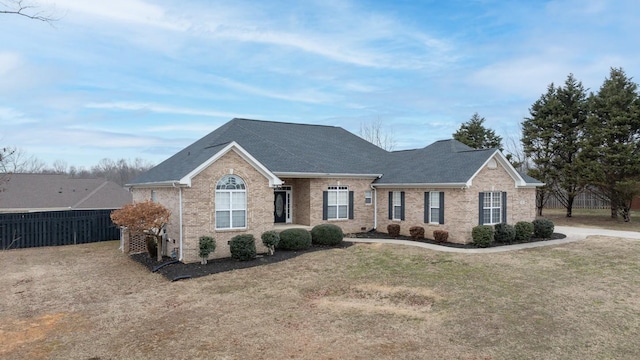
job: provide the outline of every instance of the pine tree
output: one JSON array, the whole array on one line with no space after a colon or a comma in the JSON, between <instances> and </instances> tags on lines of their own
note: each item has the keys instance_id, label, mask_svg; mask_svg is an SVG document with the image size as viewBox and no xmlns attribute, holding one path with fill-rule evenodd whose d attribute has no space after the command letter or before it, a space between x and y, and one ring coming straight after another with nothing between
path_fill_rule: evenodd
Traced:
<instances>
[{"instance_id":1,"label":"pine tree","mask_svg":"<svg viewBox=\"0 0 640 360\"><path fill-rule=\"evenodd\" d=\"M453 134L453 138L475 149L481 149L502 148L502 139L500 136L496 135L494 130L488 129L483 125L485 118L478 115L478 113L474 113L470 120L462 124L458 130Z\"/></svg>"},{"instance_id":2,"label":"pine tree","mask_svg":"<svg viewBox=\"0 0 640 360\"><path fill-rule=\"evenodd\" d=\"M566 209L566 216L571 218L574 199L585 188L584 168L578 159L582 142L582 137L588 114L588 105L586 92L581 82L577 81L571 73L567 78L563 87L555 87L553 83L548 86L547 93L534 103L530 109L531 117L525 119L522 125L523 131L522 141L525 152L532 160L536 168L531 174L547 184L541 191L540 195L544 200L545 192L553 193ZM541 207L545 202L538 202L538 212L541 216Z\"/></svg>"},{"instance_id":3,"label":"pine tree","mask_svg":"<svg viewBox=\"0 0 640 360\"><path fill-rule=\"evenodd\" d=\"M612 68L609 77L605 79L597 94L590 96L591 114L587 122L586 135L581 156L583 166L589 169L589 181L599 189L611 202L611 217L615 219L620 211L625 221L630 221L630 205L634 196L640 193L640 96L638 92L638 85L628 78L622 68Z\"/></svg>"}]
</instances>

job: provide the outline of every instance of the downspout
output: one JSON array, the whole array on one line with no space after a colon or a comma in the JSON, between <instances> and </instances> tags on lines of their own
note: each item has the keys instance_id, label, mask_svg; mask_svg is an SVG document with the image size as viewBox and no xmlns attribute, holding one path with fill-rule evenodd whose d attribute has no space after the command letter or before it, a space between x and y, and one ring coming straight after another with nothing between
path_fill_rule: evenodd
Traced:
<instances>
[{"instance_id":1,"label":"downspout","mask_svg":"<svg viewBox=\"0 0 640 360\"><path fill-rule=\"evenodd\" d=\"M172 183L173 187L177 187L179 191L179 255L179 261L183 261L183 210L182 191L182 187L180 187L176 186L176 183Z\"/></svg>"},{"instance_id":2,"label":"downspout","mask_svg":"<svg viewBox=\"0 0 640 360\"><path fill-rule=\"evenodd\" d=\"M371 184L370 187L372 190L373 194L373 198L374 216L374 224L373 229L376 230L377 228L377 192L375 187Z\"/></svg>"}]
</instances>

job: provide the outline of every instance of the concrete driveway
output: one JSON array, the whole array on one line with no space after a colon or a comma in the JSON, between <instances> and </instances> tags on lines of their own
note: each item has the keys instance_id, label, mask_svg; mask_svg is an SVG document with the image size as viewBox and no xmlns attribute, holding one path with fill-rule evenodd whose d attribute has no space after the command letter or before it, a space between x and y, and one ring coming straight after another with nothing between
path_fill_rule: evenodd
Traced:
<instances>
[{"instance_id":1,"label":"concrete driveway","mask_svg":"<svg viewBox=\"0 0 640 360\"><path fill-rule=\"evenodd\" d=\"M544 246L558 245L583 240L588 236L599 235L640 240L640 232L630 231L622 231L593 228L570 227L562 226L556 226L553 232L565 234L567 237L563 239L543 241L539 242L508 245L490 248L463 249L418 242L407 240L379 239L355 238L349 238L348 241L366 243L382 243L404 245L420 247L438 251L456 253L494 253L517 250L533 248Z\"/></svg>"}]
</instances>

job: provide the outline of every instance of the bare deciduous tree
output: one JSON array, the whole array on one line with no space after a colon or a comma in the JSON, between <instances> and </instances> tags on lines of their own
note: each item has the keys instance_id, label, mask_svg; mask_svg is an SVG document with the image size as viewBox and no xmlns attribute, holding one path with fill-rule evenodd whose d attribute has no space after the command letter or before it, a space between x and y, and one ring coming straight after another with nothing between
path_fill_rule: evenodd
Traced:
<instances>
[{"instance_id":1,"label":"bare deciduous tree","mask_svg":"<svg viewBox=\"0 0 640 360\"><path fill-rule=\"evenodd\" d=\"M22 16L31 19L46 22L50 24L55 21L59 20L59 18L55 17L52 11L40 11L38 3L21 0L0 0L0 14L10 14Z\"/></svg>"},{"instance_id":2,"label":"bare deciduous tree","mask_svg":"<svg viewBox=\"0 0 640 360\"><path fill-rule=\"evenodd\" d=\"M385 150L390 151L394 149L396 145L396 141L393 132L384 132L382 121L378 118L377 120L370 123L361 123L360 125L359 136L377 146Z\"/></svg>"},{"instance_id":3,"label":"bare deciduous tree","mask_svg":"<svg viewBox=\"0 0 640 360\"><path fill-rule=\"evenodd\" d=\"M13 147L7 147L8 154L1 159L0 166L0 172L7 173L40 173L46 168L46 164L34 156L26 154L23 150Z\"/></svg>"}]
</instances>

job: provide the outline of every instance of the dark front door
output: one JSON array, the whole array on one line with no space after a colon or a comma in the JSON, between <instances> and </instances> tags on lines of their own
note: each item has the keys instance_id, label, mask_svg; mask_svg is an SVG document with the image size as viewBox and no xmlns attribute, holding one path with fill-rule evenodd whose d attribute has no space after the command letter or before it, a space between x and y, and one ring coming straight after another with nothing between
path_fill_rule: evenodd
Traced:
<instances>
[{"instance_id":1,"label":"dark front door","mask_svg":"<svg viewBox=\"0 0 640 360\"><path fill-rule=\"evenodd\" d=\"M274 223L286 223L286 191L275 191L274 210L274 217L275 215Z\"/></svg>"}]
</instances>

